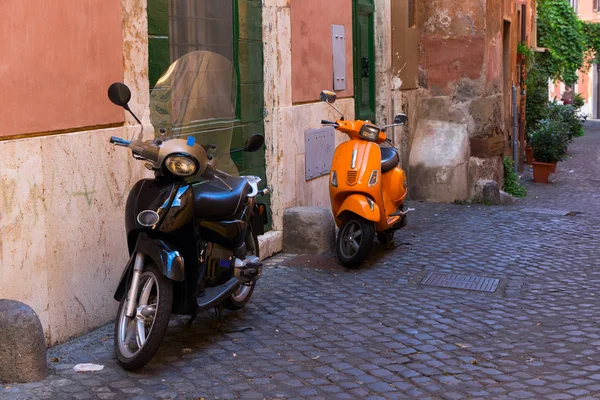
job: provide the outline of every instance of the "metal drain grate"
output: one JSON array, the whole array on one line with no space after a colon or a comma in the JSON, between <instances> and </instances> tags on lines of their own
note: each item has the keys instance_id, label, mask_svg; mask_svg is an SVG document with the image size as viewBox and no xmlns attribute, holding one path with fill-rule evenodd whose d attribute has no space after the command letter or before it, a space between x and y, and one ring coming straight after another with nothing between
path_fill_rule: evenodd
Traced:
<instances>
[{"instance_id":1,"label":"metal drain grate","mask_svg":"<svg viewBox=\"0 0 600 400\"><path fill-rule=\"evenodd\" d=\"M468 290L488 292L492 293L496 291L500 281L499 279L482 277L451 274L445 274L429 272L419 284L424 285Z\"/></svg>"}]
</instances>

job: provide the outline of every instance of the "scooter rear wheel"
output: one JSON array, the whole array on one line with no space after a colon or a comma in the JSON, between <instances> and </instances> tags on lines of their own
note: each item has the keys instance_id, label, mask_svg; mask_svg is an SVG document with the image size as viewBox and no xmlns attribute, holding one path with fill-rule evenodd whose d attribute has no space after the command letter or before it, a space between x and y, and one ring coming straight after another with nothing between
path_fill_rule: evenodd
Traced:
<instances>
[{"instance_id":1,"label":"scooter rear wheel","mask_svg":"<svg viewBox=\"0 0 600 400\"><path fill-rule=\"evenodd\" d=\"M336 242L336 251L339 261L345 266L351 268L355 268L361 265L369 255L373 247L375 235L375 228L374 223L356 215L353 215L346 219L344 223L339 230Z\"/></svg>"},{"instance_id":2,"label":"scooter rear wheel","mask_svg":"<svg viewBox=\"0 0 600 400\"><path fill-rule=\"evenodd\" d=\"M256 282L252 282L247 284L242 284L223 304L226 309L232 311L243 309L250 299L254 291ZM252 231L251 225L249 225L248 232L246 238L246 248L247 254L245 256L252 255L260 257L258 240Z\"/></svg>"}]
</instances>

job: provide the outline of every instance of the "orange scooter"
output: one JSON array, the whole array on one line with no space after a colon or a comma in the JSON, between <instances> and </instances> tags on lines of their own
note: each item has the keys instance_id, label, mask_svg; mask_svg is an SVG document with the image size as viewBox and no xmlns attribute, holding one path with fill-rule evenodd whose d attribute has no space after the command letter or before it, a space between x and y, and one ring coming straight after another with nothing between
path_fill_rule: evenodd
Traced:
<instances>
[{"instance_id":1,"label":"orange scooter","mask_svg":"<svg viewBox=\"0 0 600 400\"><path fill-rule=\"evenodd\" d=\"M330 176L330 198L335 221L339 229L336 241L336 252L341 263L348 267L357 267L365 261L372 249L375 237L388 248L392 248L395 231L407 225L407 213L413 210L405 207L404 203L407 193L406 173L399 166L399 153L385 134L387 128L403 125L407 122L407 116L399 113L394 120L394 124L380 128L367 121L346 121L343 115L333 104L336 99L336 92L323 91L320 96L321 101L326 102L343 116L335 122L322 120L323 125L332 126L337 130L348 135L351 140L342 143L335 149ZM388 146L379 146L384 143Z\"/></svg>"}]
</instances>

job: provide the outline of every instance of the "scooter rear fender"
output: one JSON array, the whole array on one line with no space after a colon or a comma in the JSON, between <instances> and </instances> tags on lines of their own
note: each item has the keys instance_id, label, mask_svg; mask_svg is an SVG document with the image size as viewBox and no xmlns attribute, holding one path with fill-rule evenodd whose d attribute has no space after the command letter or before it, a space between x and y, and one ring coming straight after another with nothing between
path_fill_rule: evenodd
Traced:
<instances>
[{"instance_id":1,"label":"scooter rear fender","mask_svg":"<svg viewBox=\"0 0 600 400\"><path fill-rule=\"evenodd\" d=\"M335 216L337 226L341 226L343 222L343 214L350 212L366 219L370 221L377 222L380 220L380 210L377 204L367 196L363 194L353 194L344 199L343 203Z\"/></svg>"},{"instance_id":2,"label":"scooter rear fender","mask_svg":"<svg viewBox=\"0 0 600 400\"><path fill-rule=\"evenodd\" d=\"M148 257L161 269L164 276L175 281L184 281L185 277L185 267L183 257L176 247L163 239L150 237L145 233L140 233L138 237L134 250L123 272L114 296L115 300L120 301L125 293L128 281L132 273L136 254L141 252Z\"/></svg>"}]
</instances>

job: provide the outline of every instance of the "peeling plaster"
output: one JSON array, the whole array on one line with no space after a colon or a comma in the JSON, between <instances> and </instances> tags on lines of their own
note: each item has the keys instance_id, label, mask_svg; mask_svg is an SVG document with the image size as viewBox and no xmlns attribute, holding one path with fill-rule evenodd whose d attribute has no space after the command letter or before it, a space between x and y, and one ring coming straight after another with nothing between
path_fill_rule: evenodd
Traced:
<instances>
[{"instance_id":1,"label":"peeling plaster","mask_svg":"<svg viewBox=\"0 0 600 400\"><path fill-rule=\"evenodd\" d=\"M437 29L442 29L446 34L450 34L450 27L452 20L447 10L445 9L437 9L433 15L429 17L429 18L425 23L425 30L433 34Z\"/></svg>"}]
</instances>

